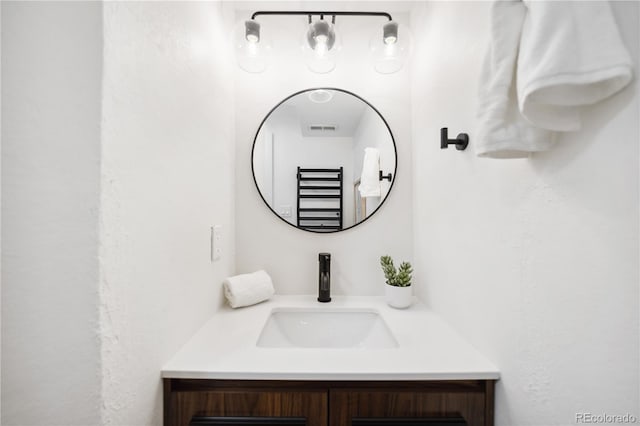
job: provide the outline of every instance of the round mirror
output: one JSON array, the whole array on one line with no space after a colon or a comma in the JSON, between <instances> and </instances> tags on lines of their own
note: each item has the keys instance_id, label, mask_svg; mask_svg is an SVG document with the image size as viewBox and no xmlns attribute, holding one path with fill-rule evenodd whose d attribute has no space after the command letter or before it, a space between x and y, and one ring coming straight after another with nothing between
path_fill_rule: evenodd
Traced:
<instances>
[{"instance_id":1,"label":"round mirror","mask_svg":"<svg viewBox=\"0 0 640 426\"><path fill-rule=\"evenodd\" d=\"M390 128L379 112L370 104L353 93L333 88L318 88L295 93L276 105L265 118L257 131L252 152L252 169L255 182L262 199L278 217L297 228L314 232L337 232L362 223L379 209L392 187L396 171L396 147Z\"/></svg>"}]
</instances>

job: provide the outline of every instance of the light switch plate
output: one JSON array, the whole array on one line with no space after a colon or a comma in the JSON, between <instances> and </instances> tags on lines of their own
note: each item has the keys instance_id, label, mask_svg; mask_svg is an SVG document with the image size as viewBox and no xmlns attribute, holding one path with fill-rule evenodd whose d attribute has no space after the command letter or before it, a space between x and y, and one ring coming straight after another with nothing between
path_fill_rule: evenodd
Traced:
<instances>
[{"instance_id":1,"label":"light switch plate","mask_svg":"<svg viewBox=\"0 0 640 426\"><path fill-rule=\"evenodd\" d=\"M221 259L222 255L222 225L215 225L211 227L211 261L213 262Z\"/></svg>"},{"instance_id":2,"label":"light switch plate","mask_svg":"<svg viewBox=\"0 0 640 426\"><path fill-rule=\"evenodd\" d=\"M291 205L281 205L279 211L280 209L280 216L284 218L286 218L291 217L292 213L292 209Z\"/></svg>"}]
</instances>

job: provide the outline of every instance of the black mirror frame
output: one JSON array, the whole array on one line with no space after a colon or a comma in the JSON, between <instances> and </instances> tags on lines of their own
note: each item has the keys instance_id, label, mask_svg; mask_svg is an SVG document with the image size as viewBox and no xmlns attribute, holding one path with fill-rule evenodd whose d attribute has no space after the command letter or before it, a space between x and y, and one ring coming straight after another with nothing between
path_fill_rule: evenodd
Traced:
<instances>
[{"instance_id":1,"label":"black mirror frame","mask_svg":"<svg viewBox=\"0 0 640 426\"><path fill-rule=\"evenodd\" d=\"M268 112L259 125L254 137L250 158L252 175L256 189L263 202L276 217L290 226L296 229L317 234L333 234L354 228L364 223L379 211L389 197L397 177L398 161L397 147L394 136L388 123L379 111L370 103L360 96L352 92L343 89L331 87L316 87L302 90L289 95L277 104ZM266 121L277 108L290 99L298 95L317 90L331 90L340 92L354 96L370 107L380 118L388 130L393 145L395 158L395 167L393 173L393 178L386 196L372 213L368 215L361 221L341 230L327 231L312 230L301 228L280 216L269 204L265 199L258 185L255 173L254 165L253 161L257 138L262 128Z\"/></svg>"}]
</instances>

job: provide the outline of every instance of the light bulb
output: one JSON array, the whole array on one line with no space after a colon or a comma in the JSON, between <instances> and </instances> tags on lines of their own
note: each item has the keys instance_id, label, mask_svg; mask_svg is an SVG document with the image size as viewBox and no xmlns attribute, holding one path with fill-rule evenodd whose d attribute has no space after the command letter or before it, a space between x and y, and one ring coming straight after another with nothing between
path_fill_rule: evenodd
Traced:
<instances>
[{"instance_id":1,"label":"light bulb","mask_svg":"<svg viewBox=\"0 0 640 426\"><path fill-rule=\"evenodd\" d=\"M326 48L326 50L331 50L335 44L336 36L332 25L326 21L320 20L310 24L307 33L307 39L310 47L315 50L318 46L323 44Z\"/></svg>"},{"instance_id":2,"label":"light bulb","mask_svg":"<svg viewBox=\"0 0 640 426\"><path fill-rule=\"evenodd\" d=\"M394 42L393 44L389 44L385 45L384 50L384 55L387 57L391 57L395 55L397 50L397 47Z\"/></svg>"},{"instance_id":3,"label":"light bulb","mask_svg":"<svg viewBox=\"0 0 640 426\"><path fill-rule=\"evenodd\" d=\"M384 39L384 43L388 45L396 43L397 39L396 37L387 37L385 38Z\"/></svg>"},{"instance_id":4,"label":"light bulb","mask_svg":"<svg viewBox=\"0 0 640 426\"><path fill-rule=\"evenodd\" d=\"M328 50L326 43L320 42L318 42L318 43L314 49L317 55L321 57L325 55L325 54Z\"/></svg>"},{"instance_id":5,"label":"light bulb","mask_svg":"<svg viewBox=\"0 0 640 426\"><path fill-rule=\"evenodd\" d=\"M304 38L303 49L305 56L305 60L309 69L316 73L327 73L333 70L336 64L336 57L340 48L339 38L334 28L334 25L322 19L310 24Z\"/></svg>"}]
</instances>

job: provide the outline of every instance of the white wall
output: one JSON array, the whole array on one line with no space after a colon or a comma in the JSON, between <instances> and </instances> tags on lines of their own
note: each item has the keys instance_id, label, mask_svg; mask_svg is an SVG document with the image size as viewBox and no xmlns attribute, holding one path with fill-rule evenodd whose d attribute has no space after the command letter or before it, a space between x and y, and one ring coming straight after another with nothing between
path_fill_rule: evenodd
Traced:
<instances>
[{"instance_id":1,"label":"white wall","mask_svg":"<svg viewBox=\"0 0 640 426\"><path fill-rule=\"evenodd\" d=\"M447 126L453 134L468 132L474 144L477 80L488 35L488 2L432 2L418 6L411 22L425 30L418 34L412 72L413 116L415 265L419 295L499 367L503 378L497 384L496 419L497 426L558 425L575 424L576 412L640 415L638 380L639 366L638 266L639 112L637 82L611 99L584 110L584 130L563 136L553 150L525 160L496 160L475 158L472 145L466 152L439 149L439 127ZM639 5L634 2L617 2L612 6L628 46L638 64Z\"/></svg>"},{"instance_id":2,"label":"white wall","mask_svg":"<svg viewBox=\"0 0 640 426\"><path fill-rule=\"evenodd\" d=\"M253 171L256 182L260 189L260 193L268 204L274 208L276 208L273 202L274 184L274 160L273 139L274 137L273 132L269 126L264 124L261 130L258 140L253 149Z\"/></svg>"},{"instance_id":3,"label":"white wall","mask_svg":"<svg viewBox=\"0 0 640 426\"><path fill-rule=\"evenodd\" d=\"M382 294L384 278L379 266L379 256L386 254L410 261L412 250L410 242L412 237L411 192L410 91L408 67L395 74L387 75L378 74L369 66L366 58L370 34L379 30L381 23L373 19L338 17L337 24L345 40L341 57L335 70L328 74L315 74L307 70L299 50L305 27L306 17L263 17L263 30L272 29L273 50L278 55L269 69L261 74L248 74L236 67L236 251L236 272L243 273L263 268L272 276L277 292L283 294L313 294L317 292L318 252L332 252L332 293L356 295ZM323 86L346 89L360 96L377 108L387 121L395 138L399 155L397 179L387 201L376 214L364 224L343 232L321 235L296 229L283 222L272 213L260 198L251 174L251 149L256 132L264 116L278 103L293 93L304 89ZM351 6L357 8L371 8L372 4L361 5L327 2L323 5L339 10ZM237 14L237 19L245 19L251 14L247 12ZM394 13L394 18L406 22L406 16ZM385 8L389 3L379 3L376 8ZM269 9L266 3L261 9Z\"/></svg>"},{"instance_id":4,"label":"white wall","mask_svg":"<svg viewBox=\"0 0 640 426\"><path fill-rule=\"evenodd\" d=\"M100 424L100 352L98 328L98 219L100 179L100 108L102 53L102 4L90 2L2 2L2 285L2 425L85 425Z\"/></svg>"},{"instance_id":5,"label":"white wall","mask_svg":"<svg viewBox=\"0 0 640 426\"><path fill-rule=\"evenodd\" d=\"M2 262L0 261L0 423L1 425L2 413L2 394L1 390L2 376L2 317L1 313L2 299ZM2 194L0 189L0 260L1 258L2 250L1 236L2 234ZM2 143L2 121L0 118L0 159L1 159ZM2 31L2 8L0 4L0 35ZM2 183L2 169L1 165L2 161L0 160L0 188ZM2 113L2 105L1 94L0 97L0 117ZM1 40L0 40L0 59L2 56ZM2 78L2 72L0 66L0 83ZM0 85L0 91L1 89L1 83Z\"/></svg>"},{"instance_id":6,"label":"white wall","mask_svg":"<svg viewBox=\"0 0 640 426\"><path fill-rule=\"evenodd\" d=\"M232 62L226 43L227 31L221 2L106 2L104 6L103 154L100 262L102 269L100 293L103 373L103 401L101 425L140 425L161 423L162 391L160 372L163 365L222 303L221 284L223 278L233 274L234 208L234 117ZM210 260L210 225L223 225L223 258L213 264Z\"/></svg>"}]
</instances>

